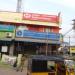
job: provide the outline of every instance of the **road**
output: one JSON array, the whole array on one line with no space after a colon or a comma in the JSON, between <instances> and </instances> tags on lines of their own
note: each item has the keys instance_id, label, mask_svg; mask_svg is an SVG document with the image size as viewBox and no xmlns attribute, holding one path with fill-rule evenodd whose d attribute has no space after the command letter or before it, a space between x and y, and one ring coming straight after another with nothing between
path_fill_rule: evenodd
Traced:
<instances>
[{"instance_id":1,"label":"road","mask_svg":"<svg viewBox=\"0 0 75 75\"><path fill-rule=\"evenodd\" d=\"M14 69L13 67L7 68L9 67L0 67L0 75L27 75L27 63L29 62L25 61L25 65L23 71L22 72L20 71L17 72L16 69Z\"/></svg>"},{"instance_id":2,"label":"road","mask_svg":"<svg viewBox=\"0 0 75 75\"><path fill-rule=\"evenodd\" d=\"M17 72L15 69L11 68L2 68L1 66L0 71L0 75L26 75L27 70L24 68L24 70L22 72L20 71Z\"/></svg>"}]
</instances>

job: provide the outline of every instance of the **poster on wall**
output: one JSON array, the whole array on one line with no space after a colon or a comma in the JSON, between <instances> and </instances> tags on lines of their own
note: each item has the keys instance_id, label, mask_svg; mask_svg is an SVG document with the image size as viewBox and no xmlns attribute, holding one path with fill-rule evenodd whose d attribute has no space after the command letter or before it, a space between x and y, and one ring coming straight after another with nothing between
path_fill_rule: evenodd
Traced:
<instances>
[{"instance_id":1,"label":"poster on wall","mask_svg":"<svg viewBox=\"0 0 75 75\"><path fill-rule=\"evenodd\" d=\"M7 52L8 48L7 46L2 46L1 52Z\"/></svg>"},{"instance_id":2,"label":"poster on wall","mask_svg":"<svg viewBox=\"0 0 75 75\"><path fill-rule=\"evenodd\" d=\"M11 56L3 54L2 56L2 60L1 61L7 64L12 65L15 63L16 59L16 57L15 56Z\"/></svg>"}]
</instances>

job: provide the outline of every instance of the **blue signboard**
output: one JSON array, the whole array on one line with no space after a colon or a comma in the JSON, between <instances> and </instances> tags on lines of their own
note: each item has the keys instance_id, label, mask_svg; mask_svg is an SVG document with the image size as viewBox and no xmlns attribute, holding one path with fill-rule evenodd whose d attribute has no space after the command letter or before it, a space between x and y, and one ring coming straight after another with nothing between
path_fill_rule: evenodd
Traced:
<instances>
[{"instance_id":1,"label":"blue signboard","mask_svg":"<svg viewBox=\"0 0 75 75\"><path fill-rule=\"evenodd\" d=\"M40 39L45 39L58 40L60 39L60 34L52 33L48 32L50 33L42 32L37 32L25 30L20 30L16 31L16 37L29 37L27 38L31 37L29 38Z\"/></svg>"},{"instance_id":2,"label":"blue signboard","mask_svg":"<svg viewBox=\"0 0 75 75\"><path fill-rule=\"evenodd\" d=\"M4 25L0 24L0 31L8 31L13 32L15 27L12 25L8 25L2 24Z\"/></svg>"},{"instance_id":3,"label":"blue signboard","mask_svg":"<svg viewBox=\"0 0 75 75\"><path fill-rule=\"evenodd\" d=\"M23 37L23 31L19 30L16 31L16 36L19 37Z\"/></svg>"}]
</instances>

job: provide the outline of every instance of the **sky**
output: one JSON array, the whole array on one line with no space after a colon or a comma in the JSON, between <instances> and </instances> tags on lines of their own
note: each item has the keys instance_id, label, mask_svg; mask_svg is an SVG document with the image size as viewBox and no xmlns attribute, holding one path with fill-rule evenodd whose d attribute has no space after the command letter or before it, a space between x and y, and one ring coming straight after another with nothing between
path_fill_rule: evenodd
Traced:
<instances>
[{"instance_id":1,"label":"sky","mask_svg":"<svg viewBox=\"0 0 75 75\"><path fill-rule=\"evenodd\" d=\"M61 29L60 32L63 34L65 34L68 30L72 28L73 21L71 20L75 19L75 0L22 0L22 11L25 12L39 13L42 14L51 14L49 15L54 14L59 14L57 13L61 12L61 16L62 22L60 25ZM17 5L17 0L0 0L0 11L14 11L15 13ZM75 41L74 43L75 39L74 36L75 38L75 33L73 30L65 36L65 41L69 41L68 37L69 35L71 38L71 43L75 45ZM68 40L66 40L67 38Z\"/></svg>"}]
</instances>

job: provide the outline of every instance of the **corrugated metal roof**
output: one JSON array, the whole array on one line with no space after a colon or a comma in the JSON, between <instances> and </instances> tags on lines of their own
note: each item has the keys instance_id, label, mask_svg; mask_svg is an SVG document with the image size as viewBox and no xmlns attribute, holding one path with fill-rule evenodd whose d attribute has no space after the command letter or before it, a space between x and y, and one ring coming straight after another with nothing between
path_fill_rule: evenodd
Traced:
<instances>
[{"instance_id":1,"label":"corrugated metal roof","mask_svg":"<svg viewBox=\"0 0 75 75\"><path fill-rule=\"evenodd\" d=\"M60 56L51 56L39 55L33 55L29 57L34 60L45 60L58 61L64 61L64 57Z\"/></svg>"}]
</instances>

